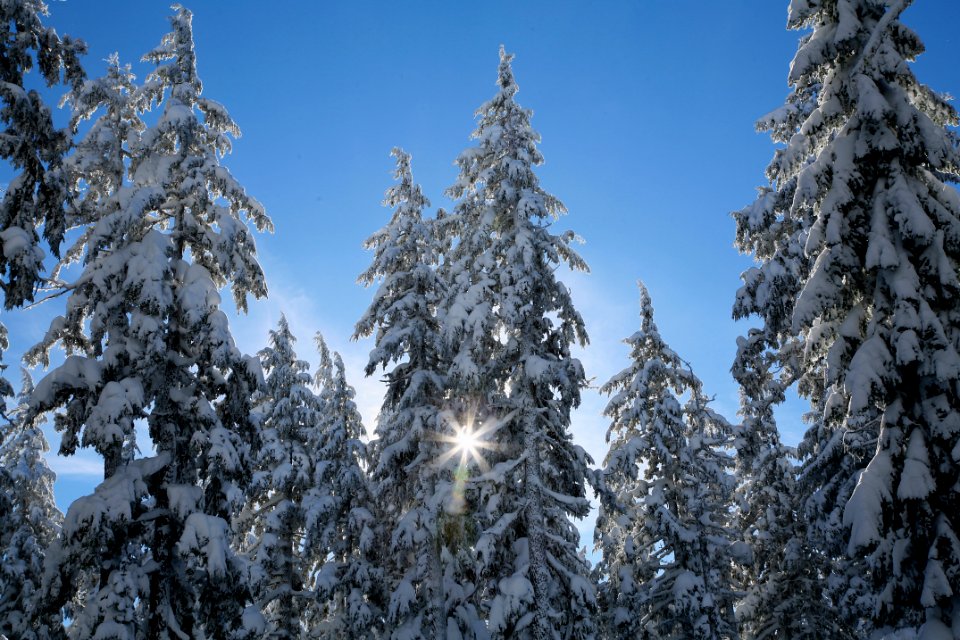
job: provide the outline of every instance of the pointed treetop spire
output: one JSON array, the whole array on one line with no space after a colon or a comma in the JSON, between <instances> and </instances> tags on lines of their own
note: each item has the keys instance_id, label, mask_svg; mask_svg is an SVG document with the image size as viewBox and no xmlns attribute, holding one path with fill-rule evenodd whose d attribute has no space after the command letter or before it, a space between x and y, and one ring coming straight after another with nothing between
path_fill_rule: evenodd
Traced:
<instances>
[{"instance_id":1,"label":"pointed treetop spire","mask_svg":"<svg viewBox=\"0 0 960 640\"><path fill-rule=\"evenodd\" d=\"M281 313L277 326L277 330L271 330L271 333L289 335L292 341L296 340L295 336L293 336L291 331L287 320L284 313Z\"/></svg>"},{"instance_id":2,"label":"pointed treetop spire","mask_svg":"<svg viewBox=\"0 0 960 640\"><path fill-rule=\"evenodd\" d=\"M192 26L192 12L179 4L175 4L170 7L176 13L169 17L172 31L164 35L159 45L141 57L142 62L152 62L157 64L174 59L173 63L159 66L148 79L161 80L163 85L172 87L177 98L189 104L193 102L189 97L202 94L202 85L196 70L196 59ZM178 91L181 87L186 90L186 94L181 96ZM159 95L155 98L159 103Z\"/></svg>"},{"instance_id":3,"label":"pointed treetop spire","mask_svg":"<svg viewBox=\"0 0 960 640\"><path fill-rule=\"evenodd\" d=\"M332 380L333 370L333 363L329 349L320 331L316 331L315 340L319 357L319 363L315 375L315 382L316 386L322 389Z\"/></svg>"},{"instance_id":4,"label":"pointed treetop spire","mask_svg":"<svg viewBox=\"0 0 960 640\"><path fill-rule=\"evenodd\" d=\"M410 154L400 147L393 147L390 154L391 156L397 159L396 163L397 165L393 175L395 179L403 181L406 176L412 175L411 168L411 154Z\"/></svg>"},{"instance_id":5,"label":"pointed treetop spire","mask_svg":"<svg viewBox=\"0 0 960 640\"><path fill-rule=\"evenodd\" d=\"M518 90L512 69L511 64L515 54L506 52L504 45L500 44L499 51L500 63L498 69L498 84L504 92L511 96L515 94Z\"/></svg>"},{"instance_id":6,"label":"pointed treetop spire","mask_svg":"<svg viewBox=\"0 0 960 640\"><path fill-rule=\"evenodd\" d=\"M652 301L647 288L641 279L637 283L640 295L640 313L642 322L641 326L644 331L657 331L656 325L654 321Z\"/></svg>"},{"instance_id":7,"label":"pointed treetop spire","mask_svg":"<svg viewBox=\"0 0 960 640\"><path fill-rule=\"evenodd\" d=\"M430 202L422 193L421 187L413 181L411 161L411 154L398 147L394 147L391 151L391 156L396 158L396 166L392 175L399 183L387 188L382 205L388 207L399 207L397 213L411 214L416 212L416 218L420 217L419 213L422 209L430 206ZM400 207L406 203L407 207Z\"/></svg>"}]
</instances>

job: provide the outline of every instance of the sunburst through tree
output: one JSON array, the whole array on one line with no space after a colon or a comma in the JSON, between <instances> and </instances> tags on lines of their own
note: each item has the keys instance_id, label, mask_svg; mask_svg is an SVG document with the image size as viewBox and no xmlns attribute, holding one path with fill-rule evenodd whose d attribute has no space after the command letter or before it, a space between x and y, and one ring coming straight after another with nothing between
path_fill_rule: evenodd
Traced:
<instances>
[{"instance_id":1,"label":"sunburst through tree","mask_svg":"<svg viewBox=\"0 0 960 640\"><path fill-rule=\"evenodd\" d=\"M498 418L493 416L479 417L475 408L471 406L460 419L454 411L446 410L440 414L440 422L450 428L446 432L437 434L437 439L449 447L435 462L440 467L450 464L453 460L457 460L454 475L454 483L447 509L451 513L460 513L464 505L466 484L470 477L471 466L476 465L483 474L491 468L482 452L500 449L493 438L494 434L513 417L515 411Z\"/></svg>"}]
</instances>

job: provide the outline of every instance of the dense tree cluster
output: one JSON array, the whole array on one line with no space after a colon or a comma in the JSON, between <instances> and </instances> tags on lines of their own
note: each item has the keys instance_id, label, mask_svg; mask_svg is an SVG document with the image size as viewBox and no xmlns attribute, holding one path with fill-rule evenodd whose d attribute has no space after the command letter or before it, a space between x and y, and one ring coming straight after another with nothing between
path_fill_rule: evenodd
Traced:
<instances>
[{"instance_id":1,"label":"dense tree cluster","mask_svg":"<svg viewBox=\"0 0 960 640\"><path fill-rule=\"evenodd\" d=\"M717 414L691 365L668 346L655 322L650 294L640 285L640 329L627 339L629 364L606 383L609 452L598 468L571 436L571 417L588 377L572 349L588 344L586 327L557 271L588 269L574 248L578 236L552 228L566 207L541 186L536 170L543 160L529 110L519 105L511 55L501 48L495 95L479 107L472 144L457 157L452 210L435 212L413 177L411 154L394 148L396 183L385 192L390 220L366 241L373 261L358 281L376 290L353 335L374 340L365 373L383 375L386 395L369 439L341 358L317 334L318 366L312 374L284 317L255 357L237 349L219 295L229 286L237 309L268 293L252 232L273 230L266 212L221 163L240 131L224 106L206 97L197 70L190 10L175 5L169 33L141 59L153 68L142 83L114 54L101 78L88 79L80 63L86 45L42 25L48 9L41 0L0 2L0 152L13 174L0 203L0 281L8 314L34 299L40 287L66 305L24 360L46 370L35 386L26 372L18 396L0 411L0 635L8 640L330 638L755 640L768 639L960 640L960 220L958 115L946 98L918 82L909 64L924 47L899 19L909 0L792 0L788 26L805 31L790 69L787 103L759 122L779 144L756 202L735 214L738 249L756 258L735 298L733 316L756 321L739 341L732 372L742 391L739 425ZM61 433L61 456L89 447L103 458L103 481L62 513L55 506L43 421ZM792 388L809 401L808 430L796 450L783 443L774 416ZM70 125L59 130L28 72L36 67L41 84L65 86ZM590 490L599 502L593 567L576 524L591 514ZM0 397L13 398L14 386L0 377ZM8 348L7 330L0 324L0 351Z\"/></svg>"}]
</instances>

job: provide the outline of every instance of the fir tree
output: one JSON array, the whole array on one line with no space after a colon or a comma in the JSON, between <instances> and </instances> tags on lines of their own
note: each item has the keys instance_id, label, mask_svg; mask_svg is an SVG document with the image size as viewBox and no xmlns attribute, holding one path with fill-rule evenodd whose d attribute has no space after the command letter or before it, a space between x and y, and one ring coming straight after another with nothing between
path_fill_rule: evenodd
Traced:
<instances>
[{"instance_id":1,"label":"fir tree","mask_svg":"<svg viewBox=\"0 0 960 640\"><path fill-rule=\"evenodd\" d=\"M0 242L4 243L0 256L0 285L5 293L4 303L7 310L33 299L36 286L42 282L44 252L39 245L39 228L51 250L57 255L68 223L64 208L68 198L67 182L62 171L63 157L70 148L70 135L54 126L50 110L36 90L28 88L26 75L36 66L43 81L49 86L64 82L75 88L83 81L84 73L78 59L86 50L85 43L66 36L61 38L53 28L43 26L41 18L49 13L43 0L13 0L0 6L0 122L4 133L0 140L0 156L10 164L16 174L9 180L0 203Z\"/></svg>"},{"instance_id":2,"label":"fir tree","mask_svg":"<svg viewBox=\"0 0 960 640\"><path fill-rule=\"evenodd\" d=\"M960 596L951 585L960 583L956 474L960 429L956 385L960 364L956 349L960 196L947 184L960 174L956 137L948 127L957 125L957 114L943 98L918 82L908 65L924 48L918 37L898 20L908 1L793 2L788 26L813 29L802 41L788 77L795 90L812 96L808 109L787 108L772 115L787 146L778 152L770 169L771 188L763 195L781 202L764 224L754 217L741 248L756 251L768 274L784 250L796 257L795 282L784 291L774 279L761 283L754 271L745 285L756 297L746 312L784 294L797 297L783 319L784 333L796 341L800 392L811 398L814 422L801 445L808 513L819 516L812 527L828 555L847 553L837 572L847 618L862 625L859 634L922 626L921 637L940 637L960 630ZM803 231L793 247L771 247L771 220Z\"/></svg>"},{"instance_id":3,"label":"fir tree","mask_svg":"<svg viewBox=\"0 0 960 640\"><path fill-rule=\"evenodd\" d=\"M44 456L49 448L37 421L27 419L26 404L33 388L29 375L24 371L24 381L20 394L20 402L3 431L0 446L0 492L4 496L0 505L0 559L0 637L34 640L56 635L60 622L58 618L37 618L31 614L40 607L41 586L45 553L61 528L62 514L56 506L53 493L54 474L47 465Z\"/></svg>"},{"instance_id":4,"label":"fir tree","mask_svg":"<svg viewBox=\"0 0 960 640\"><path fill-rule=\"evenodd\" d=\"M356 393L346 380L343 362L337 353L330 354L319 332L316 339L322 357L314 380L320 391L322 420L312 446L315 451L316 464L313 482L315 490L309 499L304 547L319 560L313 578L320 611L310 623L311 632L323 637L376 638L382 604L382 572L375 564L376 541L370 489L364 469L367 459L366 445L361 440L365 429L353 399Z\"/></svg>"},{"instance_id":5,"label":"fir tree","mask_svg":"<svg viewBox=\"0 0 960 640\"><path fill-rule=\"evenodd\" d=\"M775 376L776 352L769 349L762 330L751 330L746 338L740 338L733 373L741 387L741 413L743 420L736 437L736 475L739 481L735 497L737 520L746 548L739 560L738 579L743 596L737 605L737 616L742 637L749 639L775 638L810 639L817 638L830 639L853 638L852 631L842 624L835 605L827 595L823 582L829 574L830 560L811 546L806 519L798 504L801 494L798 487L793 452L781 442L774 415L774 407L784 401L789 374L783 369Z\"/></svg>"},{"instance_id":6,"label":"fir tree","mask_svg":"<svg viewBox=\"0 0 960 640\"><path fill-rule=\"evenodd\" d=\"M611 636L680 640L737 638L733 614L734 594L730 581L732 535L728 515L733 479L729 472L733 462L724 450L730 443L732 428L724 418L710 409L700 383L685 362L663 341L654 322L652 305L645 287L641 284L641 329L625 341L631 348L632 364L606 383L601 391L613 395L604 413L612 420L607 436L610 446L602 474L604 488L595 540L603 554L605 624Z\"/></svg>"},{"instance_id":7,"label":"fir tree","mask_svg":"<svg viewBox=\"0 0 960 640\"><path fill-rule=\"evenodd\" d=\"M371 453L373 499L382 512L381 554L389 596L387 624L392 638L443 637L451 614L445 610L442 557L450 551L443 548L438 525L444 504L449 499L452 478L442 472L439 462L445 450L439 439L444 382L440 362L442 352L436 308L444 292L436 271L437 255L431 222L422 218L423 209L430 205L411 175L410 155L396 147L391 154L396 157L395 185L388 189L383 205L395 208L389 223L366 241L365 247L374 251L373 263L358 279L367 286L381 281L370 306L357 324L355 338L377 335L365 372L370 376L379 368L388 369L385 399L381 409Z\"/></svg>"},{"instance_id":8,"label":"fir tree","mask_svg":"<svg viewBox=\"0 0 960 640\"><path fill-rule=\"evenodd\" d=\"M257 452L249 501L245 510L253 520L247 535L246 553L251 561L251 580L255 598L266 619L266 637L289 639L305 638L305 623L316 600L308 589L312 569L325 558L302 544L311 496L317 492L315 481L317 431L322 427L319 400L312 390L308 363L298 359L294 349L295 340L285 317L281 317L276 329L270 332L270 345L259 353L266 376L264 391L259 395L258 409L262 445Z\"/></svg>"},{"instance_id":9,"label":"fir tree","mask_svg":"<svg viewBox=\"0 0 960 640\"><path fill-rule=\"evenodd\" d=\"M570 412L579 402L585 379L581 363L570 355L571 344L587 342L583 321L573 305L568 289L556 279L555 270L561 265L585 271L586 265L570 246L575 237L570 231L558 236L551 233L548 224L566 210L558 199L543 190L533 168L544 161L537 147L539 137L530 126L531 112L515 103L517 88L511 67L512 56L501 49L497 95L478 109L477 145L459 155L460 176L448 194L459 201L453 213L441 221L448 248L443 267L448 293L442 316L444 340L450 350L449 409L462 433L459 448L466 454L477 454L479 474L462 480L464 510L459 521L461 545L476 556L472 569L460 569L459 583L477 583L476 598L488 620L489 631L494 637L535 638L587 638L593 635L594 592L586 559L578 552L579 534L571 518L586 516L590 506L584 495L589 456L570 439Z\"/></svg>"},{"instance_id":10,"label":"fir tree","mask_svg":"<svg viewBox=\"0 0 960 640\"><path fill-rule=\"evenodd\" d=\"M126 282L127 265L113 257L129 239L125 235L143 212L143 204L131 206L131 199L156 197L146 191L135 192L129 185L127 166L131 155L139 151L139 137L145 127L137 110L142 106L129 66L121 67L115 53L108 61L107 74L101 78L86 81L64 98L73 105L71 128L75 132L82 121L95 118L65 165L65 173L71 184L74 222L85 229L55 270L55 274L75 260L83 262L84 272L70 287L71 294L66 315L54 323L44 340L27 354L27 360L49 365L48 351L58 341L68 353L80 353L107 363L87 393L80 392L66 413L56 416L56 427L61 433L60 455L72 455L80 445L94 448L104 459L104 478L110 478L122 462L129 461L134 451L134 421L140 414L132 407L137 403L121 399L131 392L128 381L136 364L130 361L131 353L126 347L127 303L123 299ZM91 413L90 404L99 405L99 409Z\"/></svg>"},{"instance_id":11,"label":"fir tree","mask_svg":"<svg viewBox=\"0 0 960 640\"><path fill-rule=\"evenodd\" d=\"M785 106L763 117L756 126L786 147L778 150L766 173L772 186L761 188L756 202L733 214L737 224L737 248L755 256L760 264L742 273L744 284L738 292L733 314L736 319L759 315L764 323L739 339L733 373L740 386L742 423L737 440L738 509L740 525L753 557L740 575L745 596L737 610L745 637L771 636L843 638L853 632L841 622L833 580L829 580L841 548L840 519L835 507L829 517L822 514L852 491L851 472L857 461L841 444L841 434L814 414L808 414L812 428L825 443L821 456L809 457L801 444L800 455L808 459L799 478L792 464L796 454L788 451L780 439L773 408L784 401L788 389L802 377L801 392L821 403L824 396L820 375L802 375L802 343L792 327L793 310L803 282L813 265L805 254L803 244L811 222L809 216L790 213L797 190L796 170L812 160L811 150L796 142L795 133L816 107L819 82L794 86Z\"/></svg>"},{"instance_id":12,"label":"fir tree","mask_svg":"<svg viewBox=\"0 0 960 640\"><path fill-rule=\"evenodd\" d=\"M65 207L69 195L62 169L63 156L70 148L70 135L54 126L51 112L36 88L29 87L28 74L37 68L40 82L49 87L62 82L75 88L85 77L78 58L86 51L84 42L61 36L41 22L49 12L43 0L13 0L0 6L0 156L11 168L0 202L0 281L6 310L17 307L34 298L36 287L42 283L44 251L40 248L39 228L52 252L57 256L68 224ZM0 447L4 448L4 464L18 464L17 469L0 468L3 497L0 501L0 520L4 522L2 544L4 569L22 568L24 577L13 579L9 573L0 578L4 605L0 605L0 636L31 638L34 631L26 629L35 591L39 586L36 563L53 530L40 522L51 514L42 502L53 498L42 494L53 487L44 465L33 460L47 446L32 420L25 420L0 440ZM0 375L0 403L13 394L11 384ZM0 351L7 349L7 329L0 323ZM22 487L22 482L34 482L38 486ZM26 499L40 499L36 505L27 504ZM40 622L46 628L51 619Z\"/></svg>"},{"instance_id":13,"label":"fir tree","mask_svg":"<svg viewBox=\"0 0 960 640\"><path fill-rule=\"evenodd\" d=\"M96 636L171 638L184 634L216 638L242 636L248 592L240 563L230 548L230 520L238 511L249 472L247 445L252 438L248 397L262 376L258 362L238 352L219 304L218 288L230 282L237 306L243 311L248 293L259 297L267 292L245 217L261 230L271 226L264 210L218 162L238 130L222 106L200 96L201 84L196 74L190 11L178 7L171 21L174 29L145 59L158 63L138 99L163 106L161 115L127 150L130 157L127 185L106 188L86 237L85 268L71 292L67 318L57 319L31 357L45 361L47 351L58 342L72 355L39 383L30 406L36 412L61 409L54 421L68 435L84 431L84 438L108 458L119 449L131 451L132 421L145 418L157 454L136 460L126 455L94 493L72 504L44 580L47 607L60 607L76 599L69 632L76 637ZM123 72L103 85L117 102L109 100L99 127L104 143L117 139L119 122L138 130L131 116L110 117L120 102ZM90 162L77 161L78 168L117 167L117 145L103 155L95 144L90 146ZM77 579L97 573L90 588L72 594ZM88 334L76 329L89 319Z\"/></svg>"}]
</instances>

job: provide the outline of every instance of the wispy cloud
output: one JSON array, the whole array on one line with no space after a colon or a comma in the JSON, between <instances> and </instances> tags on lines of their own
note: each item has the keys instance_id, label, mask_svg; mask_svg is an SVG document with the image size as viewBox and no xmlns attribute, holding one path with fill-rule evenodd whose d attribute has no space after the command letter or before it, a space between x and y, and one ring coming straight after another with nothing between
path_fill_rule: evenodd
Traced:
<instances>
[{"instance_id":1,"label":"wispy cloud","mask_svg":"<svg viewBox=\"0 0 960 640\"><path fill-rule=\"evenodd\" d=\"M104 468L102 459L92 456L84 454L79 454L71 456L63 456L51 454L47 456L47 462L51 469L56 473L58 477L79 477L93 479L99 479L103 477Z\"/></svg>"}]
</instances>

